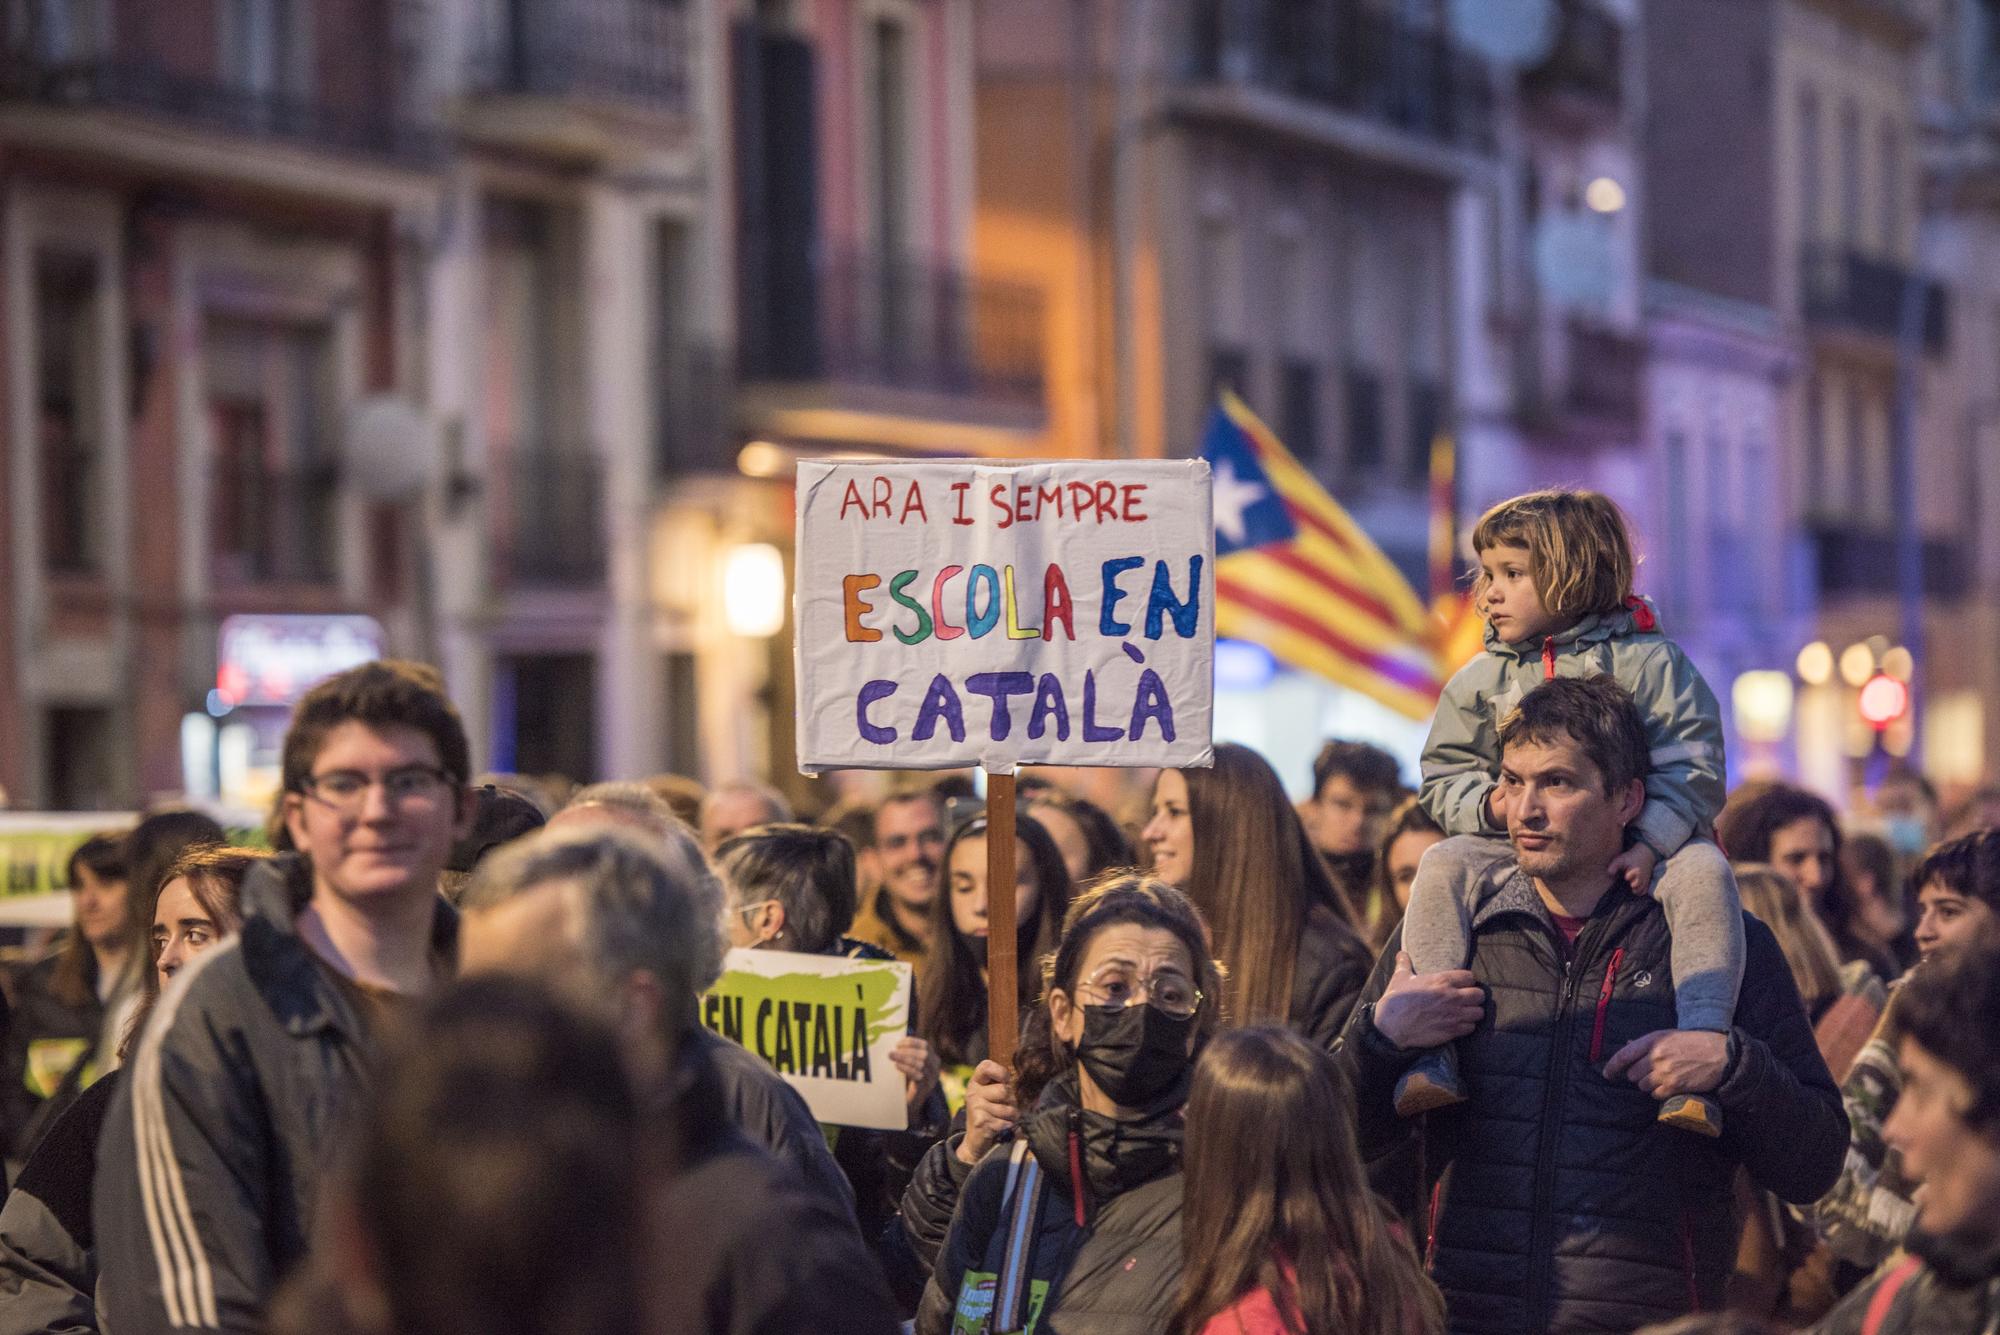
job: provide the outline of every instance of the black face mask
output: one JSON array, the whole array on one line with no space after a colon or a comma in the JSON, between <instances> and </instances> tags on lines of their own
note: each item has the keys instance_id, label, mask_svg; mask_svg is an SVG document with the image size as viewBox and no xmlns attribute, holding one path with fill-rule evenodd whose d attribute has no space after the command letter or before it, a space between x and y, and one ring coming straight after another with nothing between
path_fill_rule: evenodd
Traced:
<instances>
[{"instance_id":1,"label":"black face mask","mask_svg":"<svg viewBox=\"0 0 2000 1335\"><path fill-rule=\"evenodd\" d=\"M1111 1101L1128 1108L1145 1107L1184 1077L1190 1065L1189 1038L1195 1017L1171 1017L1148 1003L1122 1007L1084 1006L1084 1028L1077 1050L1078 1061L1097 1086Z\"/></svg>"}]
</instances>

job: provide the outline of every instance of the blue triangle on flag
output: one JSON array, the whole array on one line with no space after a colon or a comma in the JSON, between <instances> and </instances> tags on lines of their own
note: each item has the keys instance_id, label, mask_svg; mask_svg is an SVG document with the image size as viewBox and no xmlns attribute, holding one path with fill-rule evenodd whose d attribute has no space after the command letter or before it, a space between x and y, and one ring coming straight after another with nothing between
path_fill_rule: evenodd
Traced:
<instances>
[{"instance_id":1,"label":"blue triangle on flag","mask_svg":"<svg viewBox=\"0 0 2000 1335\"><path fill-rule=\"evenodd\" d=\"M1292 540L1298 531L1288 509L1262 466L1254 440L1218 406L1213 412L1204 437L1202 456L1211 466L1216 557L1220 558L1237 551Z\"/></svg>"}]
</instances>

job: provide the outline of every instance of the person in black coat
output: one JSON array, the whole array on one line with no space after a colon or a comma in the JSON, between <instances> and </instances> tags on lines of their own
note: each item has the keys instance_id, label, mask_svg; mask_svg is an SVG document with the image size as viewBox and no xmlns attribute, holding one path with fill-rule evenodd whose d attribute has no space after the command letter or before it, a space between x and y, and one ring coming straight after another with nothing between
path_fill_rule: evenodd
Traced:
<instances>
[{"instance_id":1,"label":"person in black coat","mask_svg":"<svg viewBox=\"0 0 2000 1335\"><path fill-rule=\"evenodd\" d=\"M1465 874L1479 877L1470 969L1415 977L1393 938L1342 1040L1341 1054L1356 1087L1365 1150L1382 1150L1416 1125L1394 1114L1393 1085L1420 1049L1456 1039L1471 1095L1466 1103L1430 1113L1421 1126L1427 1176L1427 1252L1455 1332L1620 1331L1719 1305L1737 1251L1730 1184L1740 1164L1758 1185L1795 1204L1812 1203L1834 1183L1846 1151L1847 1123L1789 972L1769 930L1746 916L1749 967L1728 1034L1676 1031L1667 924L1655 900L1633 895L1606 872L1643 800L1648 751L1644 727L1629 696L1611 680L1559 678L1527 694L1500 729L1511 844ZM1727 1114L1721 1138L1710 1141L1655 1123L1658 1102L1676 1093L1709 1093Z\"/></svg>"},{"instance_id":2,"label":"person in black coat","mask_svg":"<svg viewBox=\"0 0 2000 1335\"><path fill-rule=\"evenodd\" d=\"M1151 1335L1172 1325L1179 1281L1182 1119L1194 1058L1219 1021L1219 979L1199 915L1185 895L1155 879L1134 874L1107 881L1074 900L1049 973L1045 1001L1034 1013L1016 1060L1012 1093L1032 1110L1003 1143L990 1119L974 1119L965 1135L948 1138L927 1155L906 1195L902 1219L918 1254L936 1261L916 1317L917 1335L975 1328L991 1310L995 1329L1020 1329L1025 1308L1009 1323L1002 1291L1015 1291L1039 1313L1039 1328L1074 1335ZM1009 1237L1033 1239L1010 1265Z\"/></svg>"},{"instance_id":3,"label":"person in black coat","mask_svg":"<svg viewBox=\"0 0 2000 1335\"><path fill-rule=\"evenodd\" d=\"M641 1100L648 1112L663 1116L673 1103L675 1074L669 1052L701 1058L723 1114L744 1135L793 1170L798 1182L853 1217L855 1196L803 1100L774 1070L740 1045L700 1028L691 999L711 986L720 972L722 889L691 832L668 814L656 829L627 820L582 821L567 812L548 828L496 851L481 863L462 899L465 937L460 959L464 971L515 973L586 993L592 1005L617 1012L650 1013L653 1024L630 1023L628 1037L651 1085Z\"/></svg>"},{"instance_id":4,"label":"person in black coat","mask_svg":"<svg viewBox=\"0 0 2000 1335\"><path fill-rule=\"evenodd\" d=\"M63 947L27 970L0 1045L0 1117L9 1157L24 1159L55 1116L102 1073L116 1067L117 1026L127 1017L139 976L145 923L128 885L128 862L122 838L94 834L71 854L67 873L76 915Z\"/></svg>"}]
</instances>

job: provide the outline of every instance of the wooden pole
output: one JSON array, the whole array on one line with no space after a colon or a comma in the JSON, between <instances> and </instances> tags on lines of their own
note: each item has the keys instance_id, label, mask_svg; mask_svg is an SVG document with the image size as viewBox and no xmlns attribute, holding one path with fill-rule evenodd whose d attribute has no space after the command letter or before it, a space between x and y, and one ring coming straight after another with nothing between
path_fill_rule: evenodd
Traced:
<instances>
[{"instance_id":1,"label":"wooden pole","mask_svg":"<svg viewBox=\"0 0 2000 1335\"><path fill-rule=\"evenodd\" d=\"M1019 1032L1016 908L1016 782L1014 774L987 774L987 904L989 932L987 954L990 1058L1004 1065L1011 1064Z\"/></svg>"}]
</instances>

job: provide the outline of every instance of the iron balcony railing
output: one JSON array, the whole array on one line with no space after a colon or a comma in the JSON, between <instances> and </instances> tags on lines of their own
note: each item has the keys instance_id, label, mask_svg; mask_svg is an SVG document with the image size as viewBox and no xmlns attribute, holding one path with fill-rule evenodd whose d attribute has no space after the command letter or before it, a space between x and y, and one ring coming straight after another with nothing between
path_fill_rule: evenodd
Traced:
<instances>
[{"instance_id":1,"label":"iron balcony railing","mask_svg":"<svg viewBox=\"0 0 2000 1335\"><path fill-rule=\"evenodd\" d=\"M488 18L480 33L472 82L480 92L606 99L677 111L688 104L691 36L691 0L490 0Z\"/></svg>"},{"instance_id":2,"label":"iron balcony railing","mask_svg":"<svg viewBox=\"0 0 2000 1335\"><path fill-rule=\"evenodd\" d=\"M1039 404L1042 396L1042 299L1033 287L969 277L954 269L916 261L889 262L847 253L815 267L767 269L751 293L739 347L739 375L745 381L833 381L958 396Z\"/></svg>"},{"instance_id":3,"label":"iron balcony railing","mask_svg":"<svg viewBox=\"0 0 2000 1335\"><path fill-rule=\"evenodd\" d=\"M332 464L318 464L282 471L256 462L239 465L224 463L214 473L211 516L211 550L213 574L221 583L332 583L337 575L337 512L340 474Z\"/></svg>"},{"instance_id":4,"label":"iron balcony railing","mask_svg":"<svg viewBox=\"0 0 2000 1335\"><path fill-rule=\"evenodd\" d=\"M1486 64L1457 47L1443 31L1422 29L1363 8L1357 0L1194 0L1190 41L1184 66L1191 81L1246 85L1371 119L1440 143L1485 151L1493 146L1494 120L1492 80Z\"/></svg>"},{"instance_id":5,"label":"iron balcony railing","mask_svg":"<svg viewBox=\"0 0 2000 1335\"><path fill-rule=\"evenodd\" d=\"M1912 274L1903 266L1835 246L1807 246L1802 257L1802 306L1809 322L1842 327L1883 339L1896 340L1900 335L1904 299ZM1948 293L1940 283L1920 277L1920 333L1924 350L1940 356L1948 344Z\"/></svg>"},{"instance_id":6,"label":"iron balcony railing","mask_svg":"<svg viewBox=\"0 0 2000 1335\"><path fill-rule=\"evenodd\" d=\"M495 536L499 583L510 587L533 586L571 588L600 584L606 571L606 513L603 464L596 455L582 451L562 452L544 442L518 446L497 478L501 492L495 514L499 521Z\"/></svg>"},{"instance_id":7,"label":"iron balcony railing","mask_svg":"<svg viewBox=\"0 0 2000 1335\"><path fill-rule=\"evenodd\" d=\"M0 58L0 97L71 107L98 106L187 123L225 134L284 142L344 154L406 160L429 160L439 149L435 127L409 112L410 64L423 0L318 0L310 5L228 6L181 0L17 0L7 7L4 56Z\"/></svg>"}]
</instances>

